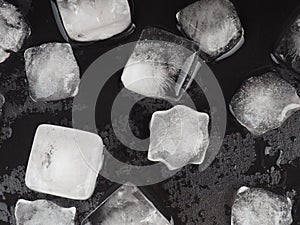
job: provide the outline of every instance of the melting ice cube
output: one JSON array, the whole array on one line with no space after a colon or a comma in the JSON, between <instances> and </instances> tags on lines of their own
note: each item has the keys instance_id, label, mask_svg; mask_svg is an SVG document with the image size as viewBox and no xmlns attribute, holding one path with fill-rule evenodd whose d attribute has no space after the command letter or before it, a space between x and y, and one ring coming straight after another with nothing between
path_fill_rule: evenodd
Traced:
<instances>
[{"instance_id":1,"label":"melting ice cube","mask_svg":"<svg viewBox=\"0 0 300 225\"><path fill-rule=\"evenodd\" d=\"M168 100L178 100L189 86L201 66L201 63L196 55L197 47L194 43L165 31L155 28L148 28L143 31L139 40L135 48L124 69L121 79L124 85L127 89L148 97L160 98Z\"/></svg>"},{"instance_id":2,"label":"melting ice cube","mask_svg":"<svg viewBox=\"0 0 300 225\"><path fill-rule=\"evenodd\" d=\"M203 54L203 59L209 61L222 59L232 54L239 49L244 42L243 34L244 34L242 26L236 11L232 3L228 0L200 0L190 5L178 12L177 19L181 30L190 38L197 42Z\"/></svg>"},{"instance_id":3,"label":"melting ice cube","mask_svg":"<svg viewBox=\"0 0 300 225\"><path fill-rule=\"evenodd\" d=\"M47 101L61 100L66 98L73 97L77 94L80 80L79 68L75 59L71 46L65 43L48 43L37 47L33 47L26 50L24 55L25 57L26 74L28 79L31 96L34 100Z\"/></svg>"},{"instance_id":4,"label":"melting ice cube","mask_svg":"<svg viewBox=\"0 0 300 225\"><path fill-rule=\"evenodd\" d=\"M152 161L160 161L166 164L169 169L172 170L178 169L188 164L200 164L203 162L209 143L208 125L209 121L209 116L205 113L198 112L188 107L180 105L178 105L169 110L163 111L158 111L153 114L150 125L150 143L148 155L148 159Z\"/></svg>"},{"instance_id":5,"label":"melting ice cube","mask_svg":"<svg viewBox=\"0 0 300 225\"><path fill-rule=\"evenodd\" d=\"M9 57L11 52L18 52L22 46L24 41L30 34L30 30L25 22L23 17L16 7L2 0L0 0L0 63L5 61Z\"/></svg>"},{"instance_id":6,"label":"melting ice cube","mask_svg":"<svg viewBox=\"0 0 300 225\"><path fill-rule=\"evenodd\" d=\"M260 76L254 76L246 81L232 99L230 105L230 110L239 122L251 132L256 135L260 135L270 130L280 127L285 120L294 112L300 108L300 100L293 86L292 86L284 80L280 78L276 72L270 71Z\"/></svg>"},{"instance_id":7,"label":"melting ice cube","mask_svg":"<svg viewBox=\"0 0 300 225\"><path fill-rule=\"evenodd\" d=\"M293 223L291 211L292 209L292 204L290 199L286 197L280 196L271 192L262 189L254 188L241 187L238 192L232 208L231 225L289 225Z\"/></svg>"},{"instance_id":8,"label":"melting ice cube","mask_svg":"<svg viewBox=\"0 0 300 225\"><path fill-rule=\"evenodd\" d=\"M17 225L54 225L52 224L61 225L75 225L74 221L76 212L76 207L68 208L63 208L49 201L45 200L28 201L21 199L17 203L15 209L15 214Z\"/></svg>"},{"instance_id":9,"label":"melting ice cube","mask_svg":"<svg viewBox=\"0 0 300 225\"><path fill-rule=\"evenodd\" d=\"M285 33L281 38L273 53L271 55L274 61L278 63L283 63L297 72L300 73L300 14L287 29Z\"/></svg>"},{"instance_id":10,"label":"melting ice cube","mask_svg":"<svg viewBox=\"0 0 300 225\"><path fill-rule=\"evenodd\" d=\"M40 125L36 132L27 168L25 180L27 187L35 191L73 199L84 200L89 198L92 194L94 190L97 177L103 162L103 143L100 137L95 134L79 130L57 126L49 125Z\"/></svg>"},{"instance_id":11,"label":"melting ice cube","mask_svg":"<svg viewBox=\"0 0 300 225\"><path fill-rule=\"evenodd\" d=\"M160 212L148 198L144 195L142 191L138 188L134 186L127 185L123 185L115 191L106 199L101 203L99 207L90 214L82 223L82 225L115 225L119 224L126 225L169 225L173 224L172 218L168 219Z\"/></svg>"},{"instance_id":12,"label":"melting ice cube","mask_svg":"<svg viewBox=\"0 0 300 225\"><path fill-rule=\"evenodd\" d=\"M131 26L131 13L130 6L127 0L57 0L58 9L62 18L63 24L69 37L74 40L79 41L88 41L101 40L109 38L124 31Z\"/></svg>"}]
</instances>

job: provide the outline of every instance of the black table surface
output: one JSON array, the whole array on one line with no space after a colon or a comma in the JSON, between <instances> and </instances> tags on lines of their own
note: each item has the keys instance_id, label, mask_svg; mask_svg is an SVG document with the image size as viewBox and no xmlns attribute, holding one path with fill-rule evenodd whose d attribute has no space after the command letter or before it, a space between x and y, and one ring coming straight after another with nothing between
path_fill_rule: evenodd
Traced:
<instances>
[{"instance_id":1,"label":"black table surface","mask_svg":"<svg viewBox=\"0 0 300 225\"><path fill-rule=\"evenodd\" d=\"M294 218L294 224L300 224L300 180L298 176L300 169L300 112L293 114L281 127L258 138L252 135L235 121L232 115L228 112L227 130L222 148L211 166L203 172L199 172L196 166L188 166L184 168L174 176L165 181L151 186L152 193L170 212L176 224L199 225L221 225L230 224L230 212L235 192L240 186L261 187L279 194L286 194L294 200L293 214ZM0 122L0 224L15 224L13 213L15 202L21 198L29 200L42 199L49 199L63 206L77 206L77 220L81 221L90 211L96 207L104 193L114 184L99 175L95 192L89 200L83 201L75 201L33 192L25 186L24 179L27 164L35 131L38 125L44 123L71 126L71 111L72 99L48 103L33 103L28 97L28 87L24 70L24 61L23 54L26 48L49 42L65 42L57 28L50 6L50 1L44 0L9 0L21 8L32 31L31 35L19 52L13 55L5 62L0 65L0 90L4 95L6 99ZM239 51L229 58L210 65L222 88L227 105L235 92L252 71L269 65L274 66L270 58L270 54L275 43L291 15L300 4L297 0L276 1L270 0L254 0L250 1L232 0L237 10L245 31L245 43ZM128 37L116 42L104 43L87 46L72 46L82 72L99 56L118 45L137 39L141 30L147 26L157 26L179 35L176 25L175 15L177 11L195 1L191 0L134 0L134 14L133 19L136 26L135 32ZM102 111L96 116L96 120L107 121L99 124L100 134L104 132L109 140L113 138L109 124L106 106L110 104L121 85L119 73L109 81L107 88L101 94L104 99L101 105ZM114 143L114 154L126 155L118 143ZM270 155L265 154L265 147L271 147Z\"/></svg>"}]
</instances>

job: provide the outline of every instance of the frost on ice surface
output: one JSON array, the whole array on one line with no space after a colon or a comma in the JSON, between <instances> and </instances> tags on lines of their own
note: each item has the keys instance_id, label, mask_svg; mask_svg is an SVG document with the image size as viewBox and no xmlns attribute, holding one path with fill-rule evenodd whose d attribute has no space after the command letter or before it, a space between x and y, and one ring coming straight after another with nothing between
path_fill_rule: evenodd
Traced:
<instances>
[{"instance_id":1,"label":"frost on ice surface","mask_svg":"<svg viewBox=\"0 0 300 225\"><path fill-rule=\"evenodd\" d=\"M224 58L232 54L240 48L244 41L243 33L243 29L236 11L232 3L228 0L200 0L190 5L178 12L177 19L181 30L190 38L198 43L203 54L203 59L210 61L212 60Z\"/></svg>"},{"instance_id":2,"label":"frost on ice surface","mask_svg":"<svg viewBox=\"0 0 300 225\"><path fill-rule=\"evenodd\" d=\"M9 57L11 52L18 52L22 46L25 39L29 36L30 32L29 28L25 22L23 17L16 7L2 0L0 0L0 63L5 61Z\"/></svg>"},{"instance_id":3,"label":"frost on ice surface","mask_svg":"<svg viewBox=\"0 0 300 225\"><path fill-rule=\"evenodd\" d=\"M240 123L252 133L256 135L260 135L265 133L270 130L280 127L285 120L294 112L300 108L300 100L296 92L295 88L284 80L280 78L276 72L270 71L260 76L254 76L246 81L232 99L230 105L230 109L232 113Z\"/></svg>"},{"instance_id":4,"label":"frost on ice surface","mask_svg":"<svg viewBox=\"0 0 300 225\"><path fill-rule=\"evenodd\" d=\"M82 223L82 225L115 225L119 224L126 225L170 225L172 224L154 205L137 187L128 185L123 185L118 189L103 202L101 203L99 207L88 216Z\"/></svg>"},{"instance_id":5,"label":"frost on ice surface","mask_svg":"<svg viewBox=\"0 0 300 225\"><path fill-rule=\"evenodd\" d=\"M124 31L131 26L131 12L129 4L127 0L80 0L57 0L58 8L65 28L67 32L69 37L74 40L81 41L88 41L101 40L109 38Z\"/></svg>"},{"instance_id":6,"label":"frost on ice surface","mask_svg":"<svg viewBox=\"0 0 300 225\"><path fill-rule=\"evenodd\" d=\"M262 189L254 188L241 187L238 192L232 208L232 212L231 225L289 225L293 222L291 213L292 209L292 204L290 199L273 193Z\"/></svg>"},{"instance_id":7,"label":"frost on ice surface","mask_svg":"<svg viewBox=\"0 0 300 225\"><path fill-rule=\"evenodd\" d=\"M84 200L89 198L92 194L94 190L97 177L103 162L103 143L101 138L95 134L79 130L51 125L40 125L36 132L26 172L25 181L27 187L35 191L73 199Z\"/></svg>"},{"instance_id":8,"label":"frost on ice surface","mask_svg":"<svg viewBox=\"0 0 300 225\"><path fill-rule=\"evenodd\" d=\"M73 97L77 94L80 81L80 77L79 68L70 45L65 43L48 43L37 47L33 47L26 50L24 55L25 59L26 72L30 90L31 96L35 101L53 101Z\"/></svg>"},{"instance_id":9,"label":"frost on ice surface","mask_svg":"<svg viewBox=\"0 0 300 225\"><path fill-rule=\"evenodd\" d=\"M53 224L60 225L74 225L74 221L76 212L76 207L68 208L63 208L49 201L45 200L28 201L21 199L17 203L15 209L15 214L17 225L55 225Z\"/></svg>"},{"instance_id":10,"label":"frost on ice surface","mask_svg":"<svg viewBox=\"0 0 300 225\"><path fill-rule=\"evenodd\" d=\"M135 48L124 69L121 79L125 87L129 90L148 97L160 98L170 100L178 100L189 86L193 79L196 75L201 65L201 63L196 55L197 47L193 42L156 28L147 28L142 33L140 39L135 47Z\"/></svg>"},{"instance_id":11,"label":"frost on ice surface","mask_svg":"<svg viewBox=\"0 0 300 225\"><path fill-rule=\"evenodd\" d=\"M287 29L287 30L275 48L275 49L271 55L274 61L278 63L282 63L282 62L299 73L300 73L300 16L298 16L294 22Z\"/></svg>"},{"instance_id":12,"label":"frost on ice surface","mask_svg":"<svg viewBox=\"0 0 300 225\"><path fill-rule=\"evenodd\" d=\"M209 116L205 113L198 112L188 107L180 105L178 105L169 110L163 111L158 111L153 114L150 125L150 143L148 155L148 159L152 161L160 161L166 164L167 167L171 170L178 169L187 165L188 164L200 164L203 162L209 143L208 125L209 121Z\"/></svg>"}]
</instances>

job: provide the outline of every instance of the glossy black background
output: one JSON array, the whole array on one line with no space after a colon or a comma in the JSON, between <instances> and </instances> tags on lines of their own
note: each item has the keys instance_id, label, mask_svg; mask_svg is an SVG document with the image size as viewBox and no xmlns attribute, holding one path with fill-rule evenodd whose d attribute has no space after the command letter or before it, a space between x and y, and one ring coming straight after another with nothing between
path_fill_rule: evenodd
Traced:
<instances>
[{"instance_id":1,"label":"glossy black background","mask_svg":"<svg viewBox=\"0 0 300 225\"><path fill-rule=\"evenodd\" d=\"M17 77L14 82L21 85L10 92L7 86L3 87L8 103L4 107L4 117L2 126L9 124L13 131L11 138L3 142L0 149L0 176L7 174L19 165L26 166L35 130L40 123L49 123L70 125L71 113L70 107L66 107L66 110L56 109L63 105L68 105L70 101L54 104L55 110L51 110L52 104L44 106L47 110L33 110L19 114L18 118L11 120L7 119L12 111L6 109L22 108L27 96L26 83L24 72L24 61L21 56L26 48L44 43L53 41L64 42L58 30L54 20L49 1L45 0L33 0L26 18L32 30L32 34L19 53L14 55L6 62L0 65L1 82L7 82L13 75ZM297 0L276 1L270 0L254 0L250 1L232 0L237 10L245 30L245 43L239 51L231 57L211 65L211 68L215 74L223 90L227 105L238 87L249 76L249 72L272 63L269 55L277 39L284 28L288 19L300 4ZM136 31L131 36L115 42L108 43L104 42L84 47L74 46L74 51L82 72L100 55L117 45L138 39L139 32L146 26L158 26L176 34L180 34L176 27L175 13L194 0L134 0L134 15L133 20L136 26ZM163 184L157 184L152 187L155 191L153 193L168 208L175 220L175 224L212 224L225 225L207 220L190 220L178 215L178 211L184 213L185 209L178 207L178 202L172 202L171 194ZM300 190L299 168L287 166L283 173L287 175L278 187L270 189L280 193L293 189ZM4 201L9 207L13 206L18 198L28 198L35 199L40 196L28 194L21 179L22 191L8 192ZM102 108L111 101L121 86L118 75L109 82ZM236 123L232 116L228 113L227 135L240 132L243 137L247 134L246 130ZM256 138L256 149L257 157L252 170L260 171L264 168L263 159L259 156L265 144ZM112 184L99 177L99 186L95 190L101 196ZM12 0L9 1L17 5L23 4L22 10L25 12L30 1ZM296 200L294 211L295 217L295 224L300 224L299 217L300 210ZM106 113L110 110L105 108L96 120L107 119ZM217 216L226 218L229 222L230 213L219 212ZM200 215L200 208L193 206L194 218ZM61 204L71 206L70 201L58 200ZM182 179L177 175L178 182L188 182L188 179ZM296 129L300 124L294 124L289 128ZM203 198L208 198L212 196L199 196L199 201ZM177 193L187 196L181 189ZM186 170L194 172L194 168ZM45 198L51 198L48 196L40 195ZM96 206L97 200L91 205ZM232 189L231 195L236 191ZM4 181L2 176L0 182ZM214 208L214 203L210 206Z\"/></svg>"}]
</instances>

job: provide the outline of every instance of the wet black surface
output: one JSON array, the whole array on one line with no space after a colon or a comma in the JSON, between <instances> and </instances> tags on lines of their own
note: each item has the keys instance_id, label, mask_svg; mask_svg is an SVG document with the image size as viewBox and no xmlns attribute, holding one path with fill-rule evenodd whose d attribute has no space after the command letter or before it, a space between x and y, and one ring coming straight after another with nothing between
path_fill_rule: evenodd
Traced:
<instances>
[{"instance_id":1,"label":"wet black surface","mask_svg":"<svg viewBox=\"0 0 300 225\"><path fill-rule=\"evenodd\" d=\"M230 210L235 192L240 186L262 187L280 194L286 194L294 200L294 224L300 224L300 182L299 178L300 168L300 112L296 112L286 121L281 128L271 131L259 138L253 136L235 121L232 115L228 113L228 119L227 130L223 146L215 161L205 172L199 172L196 166L188 166L171 178L161 183L152 186L153 193L172 214L176 224L200 225L223 225L230 224ZM99 176L96 189L92 198L86 201L75 201L42 194L35 193L26 188L24 181L25 171L35 130L39 124L46 123L71 126L71 114L72 100L67 100L48 103L35 103L30 100L25 75L23 53L26 48L48 42L65 42L60 34L51 11L50 1L44 0L33 0L29 8L31 1L11 0L13 4L20 5L33 32L19 53L13 55L4 63L0 64L0 90L6 99L0 122L0 224L14 224L13 208L18 198L32 200L41 198L50 199L63 206L77 206L78 222L99 204L101 198L106 190L114 184ZM274 1L270 0L255 0L251 1L233 0L245 31L245 44L236 54L211 66L223 90L227 105L235 92L244 80L250 76L252 71L264 66L273 64L269 56L276 41L293 11L300 6L299 0ZM177 11L194 0L154 0L140 1L136 0L134 6L135 12L133 20L137 28L133 34L116 42L103 42L87 46L74 46L74 51L82 72L99 56L108 50L123 43L137 40L140 32L145 26L158 26L176 34L180 34L176 27L175 15ZM144 154L136 154L122 146L115 137L109 122L110 116L110 106L115 96L121 88L120 73L116 73L109 81L99 97L98 105L101 109L96 117L99 133L109 147L109 151L114 155L136 164L148 163ZM166 103L148 100L151 104L140 103L136 108L137 112L146 107L145 120L137 125L136 135L145 139L150 132L145 128L150 118L149 114L151 110L171 107ZM300 90L297 75L283 72L285 78ZM207 111L206 106L199 101L204 98L198 97L198 110Z\"/></svg>"}]
</instances>

